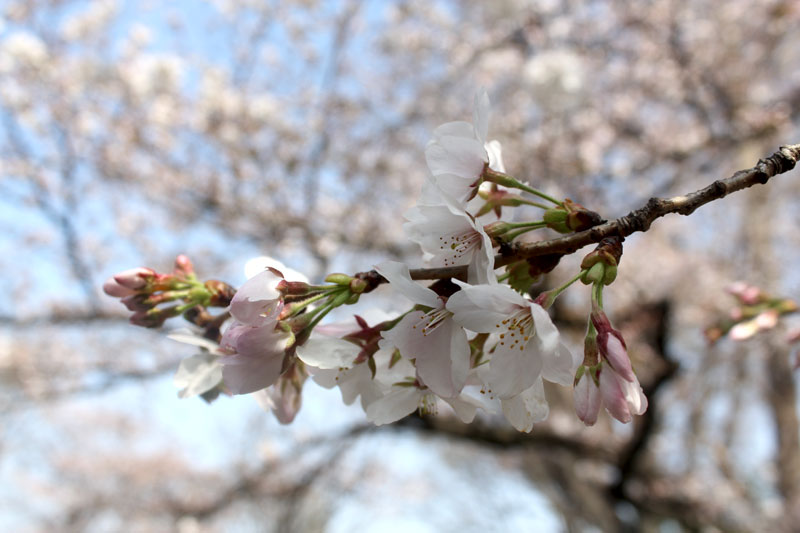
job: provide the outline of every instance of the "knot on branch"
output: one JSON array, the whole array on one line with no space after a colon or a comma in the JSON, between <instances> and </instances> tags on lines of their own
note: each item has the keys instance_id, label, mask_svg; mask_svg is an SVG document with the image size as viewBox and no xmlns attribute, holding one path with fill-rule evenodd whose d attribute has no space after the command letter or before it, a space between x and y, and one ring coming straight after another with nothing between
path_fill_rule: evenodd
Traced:
<instances>
[{"instance_id":1,"label":"knot on branch","mask_svg":"<svg viewBox=\"0 0 800 533\"><path fill-rule=\"evenodd\" d=\"M785 145L780 147L779 151L775 153L771 159L774 159L777 170L776 174L786 172L794 168L800 156L800 145Z\"/></svg>"}]
</instances>

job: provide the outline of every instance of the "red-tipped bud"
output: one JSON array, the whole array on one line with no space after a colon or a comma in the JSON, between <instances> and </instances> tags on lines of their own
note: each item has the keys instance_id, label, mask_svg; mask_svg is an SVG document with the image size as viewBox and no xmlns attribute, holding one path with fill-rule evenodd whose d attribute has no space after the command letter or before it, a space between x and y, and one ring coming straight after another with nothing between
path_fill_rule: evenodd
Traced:
<instances>
[{"instance_id":1,"label":"red-tipped bud","mask_svg":"<svg viewBox=\"0 0 800 533\"><path fill-rule=\"evenodd\" d=\"M187 277L194 276L194 268L192 263L190 259L185 254L181 254L176 257L175 264L175 274L181 274Z\"/></svg>"},{"instance_id":2,"label":"red-tipped bud","mask_svg":"<svg viewBox=\"0 0 800 533\"><path fill-rule=\"evenodd\" d=\"M113 279L120 285L126 288L134 290L139 290L145 288L151 280L157 277L157 273L152 269L143 267L139 267L127 270L126 270L113 276Z\"/></svg>"}]
</instances>

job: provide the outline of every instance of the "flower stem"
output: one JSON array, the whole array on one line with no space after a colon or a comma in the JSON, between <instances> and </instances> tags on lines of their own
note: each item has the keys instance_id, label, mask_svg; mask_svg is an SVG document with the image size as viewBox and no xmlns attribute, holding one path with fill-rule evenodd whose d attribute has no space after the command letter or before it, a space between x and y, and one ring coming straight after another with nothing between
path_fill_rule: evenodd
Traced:
<instances>
[{"instance_id":1,"label":"flower stem","mask_svg":"<svg viewBox=\"0 0 800 533\"><path fill-rule=\"evenodd\" d=\"M485 180L494 183L508 187L519 189L539 197L552 203L558 206L563 206L563 203L550 196L543 192L528 186L514 178L503 173L493 170L487 166L484 171L483 176Z\"/></svg>"},{"instance_id":2,"label":"flower stem","mask_svg":"<svg viewBox=\"0 0 800 533\"><path fill-rule=\"evenodd\" d=\"M543 308L547 309L552 306L558 296L583 276L586 271L582 270L574 277L561 286L554 289L552 289L541 294L536 298L535 302L542 306Z\"/></svg>"},{"instance_id":3,"label":"flower stem","mask_svg":"<svg viewBox=\"0 0 800 533\"><path fill-rule=\"evenodd\" d=\"M526 233L534 230L546 227L548 223L542 222L521 223L523 226L516 231L507 233L501 237L504 241L509 242Z\"/></svg>"}]
</instances>

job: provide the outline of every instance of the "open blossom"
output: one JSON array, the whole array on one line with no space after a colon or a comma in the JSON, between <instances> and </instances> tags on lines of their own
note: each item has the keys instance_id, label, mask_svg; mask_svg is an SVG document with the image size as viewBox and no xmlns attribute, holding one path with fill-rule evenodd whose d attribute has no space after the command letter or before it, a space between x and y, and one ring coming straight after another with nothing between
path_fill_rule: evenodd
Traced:
<instances>
[{"instance_id":1,"label":"open blossom","mask_svg":"<svg viewBox=\"0 0 800 533\"><path fill-rule=\"evenodd\" d=\"M497 335L497 342L493 349L487 379L494 393L501 399L510 399L533 386L540 377L560 383L568 382L573 374L574 363L571 353L560 343L560 337L547 312L539 305L523 297L506 285L487 285L471 286L463 284L461 290L452 295L446 306L453 314L454 321L467 329L479 333L491 333Z\"/></svg>"},{"instance_id":2,"label":"open blossom","mask_svg":"<svg viewBox=\"0 0 800 533\"><path fill-rule=\"evenodd\" d=\"M215 389L222 381L222 366L219 359L225 354L217 343L204 337L198 332L187 329L182 329L171 332L168 337L173 340L199 347L203 351L183 359L173 379L174 385L180 389L178 398L189 398Z\"/></svg>"},{"instance_id":3,"label":"open blossom","mask_svg":"<svg viewBox=\"0 0 800 533\"><path fill-rule=\"evenodd\" d=\"M414 360L418 375L431 390L441 397L449 398L458 395L466 381L470 363L469 358L470 352L465 331L452 320L453 315L445 306L445 300L433 291L412 281L407 266L396 262L385 262L375 267L377 271L389 281L391 286L415 303L430 308L430 311L411 311L391 330L383 332L383 338L398 349L403 357Z\"/></svg>"},{"instance_id":4,"label":"open blossom","mask_svg":"<svg viewBox=\"0 0 800 533\"><path fill-rule=\"evenodd\" d=\"M277 317L283 308L283 303L281 299L281 293L277 290L277 286L284 278L280 271L269 268L251 278L241 286L231 301L230 311L232 316L241 323L249 325L255 325Z\"/></svg>"},{"instance_id":5,"label":"open blossom","mask_svg":"<svg viewBox=\"0 0 800 533\"><path fill-rule=\"evenodd\" d=\"M277 270L270 268L250 279L240 288L231 302L230 312L235 319L222 335L221 346L229 354L221 358L223 378L225 384L233 394L245 394L266 388L277 381L282 372L287 348L294 335L277 320L283 306L280 293L276 287L283 279L283 275Z\"/></svg>"},{"instance_id":6,"label":"open blossom","mask_svg":"<svg viewBox=\"0 0 800 533\"><path fill-rule=\"evenodd\" d=\"M243 323L236 321L226 330L222 337L221 344L222 348L228 350L229 354L221 358L224 382L233 394L246 394L263 389L275 383L281 374L288 344L293 338L292 333L285 330L276 319L268 319L254 324Z\"/></svg>"},{"instance_id":7,"label":"open blossom","mask_svg":"<svg viewBox=\"0 0 800 533\"><path fill-rule=\"evenodd\" d=\"M468 265L468 279L471 283L480 284L495 282L494 269L494 255L492 241L484 229L471 215L451 204L444 202L438 205L417 205L407 212L405 216L408 222L403 226L410 240L419 243L430 264L440 266Z\"/></svg>"},{"instance_id":8,"label":"open blossom","mask_svg":"<svg viewBox=\"0 0 800 533\"><path fill-rule=\"evenodd\" d=\"M444 192L462 205L476 194L482 177L485 165L489 164L493 169L503 171L503 166L500 157L500 147L497 141L487 142L489 111L489 99L485 91L481 91L476 95L473 116L473 123L463 121L449 122L434 129L433 138L428 144L425 150L426 161L436 183Z\"/></svg>"}]
</instances>

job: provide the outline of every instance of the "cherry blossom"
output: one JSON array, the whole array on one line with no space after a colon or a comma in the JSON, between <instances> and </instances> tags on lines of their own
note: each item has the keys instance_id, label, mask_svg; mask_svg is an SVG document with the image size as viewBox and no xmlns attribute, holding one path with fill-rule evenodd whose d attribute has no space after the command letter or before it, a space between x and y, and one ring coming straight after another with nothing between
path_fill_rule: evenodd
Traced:
<instances>
[{"instance_id":1,"label":"cherry blossom","mask_svg":"<svg viewBox=\"0 0 800 533\"><path fill-rule=\"evenodd\" d=\"M445 123L434 130L433 138L428 144L425 150L426 161L436 183L444 193L463 205L476 194L481 181L485 166L489 164L493 169L502 171L503 167L499 142L493 141L488 144L486 139L488 131L489 99L486 91L481 91L476 95L472 123L461 121Z\"/></svg>"},{"instance_id":2,"label":"cherry blossom","mask_svg":"<svg viewBox=\"0 0 800 533\"><path fill-rule=\"evenodd\" d=\"M234 394L245 394L266 388L276 382L282 371L287 348L294 335L290 332L285 330L277 320L257 316L253 323L243 323L236 321L222 335L221 347L229 351L229 355L222 357L220 361L223 365L223 377L226 387Z\"/></svg>"},{"instance_id":3,"label":"cherry blossom","mask_svg":"<svg viewBox=\"0 0 800 533\"><path fill-rule=\"evenodd\" d=\"M491 283L495 281L494 270L494 255L492 241L481 225L468 213L448 203L444 203L437 205L417 205L407 212L405 216L408 222L403 226L410 240L419 243L430 264L436 266L469 265L468 278L470 282L478 284Z\"/></svg>"},{"instance_id":4,"label":"cherry blossom","mask_svg":"<svg viewBox=\"0 0 800 533\"><path fill-rule=\"evenodd\" d=\"M526 299L506 285L488 285L470 286L462 283L462 289L450 297L446 306L453 314L454 321L467 329L479 333L497 334L497 342L493 349L489 368L488 381L494 393L501 399L509 399L532 387L541 375L562 383L573 366L573 360L567 349L561 346L558 332L546 311L539 305Z\"/></svg>"},{"instance_id":5,"label":"cherry blossom","mask_svg":"<svg viewBox=\"0 0 800 533\"><path fill-rule=\"evenodd\" d=\"M469 358L470 352L465 331L452 320L452 314L445 306L446 301L430 289L425 288L412 281L407 266L396 262L385 262L376 266L376 270L390 282L391 286L415 303L431 309L429 311L415 310L410 312L392 329L383 333L384 339L399 350L403 357L414 360L418 375L434 393L447 398L456 396L464 386L469 370Z\"/></svg>"}]
</instances>

